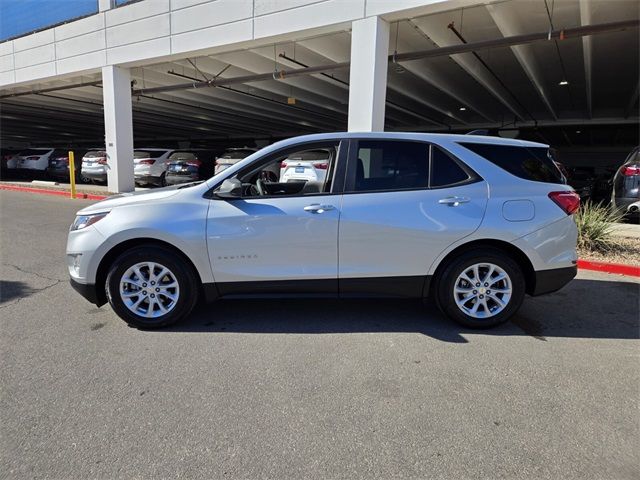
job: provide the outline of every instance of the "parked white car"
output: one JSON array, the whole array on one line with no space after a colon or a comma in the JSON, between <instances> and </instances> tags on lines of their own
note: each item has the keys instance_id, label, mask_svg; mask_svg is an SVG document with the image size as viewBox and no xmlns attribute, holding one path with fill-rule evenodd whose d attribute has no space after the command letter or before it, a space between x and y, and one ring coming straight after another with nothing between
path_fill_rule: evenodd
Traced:
<instances>
[{"instance_id":1,"label":"parked white car","mask_svg":"<svg viewBox=\"0 0 640 480\"><path fill-rule=\"evenodd\" d=\"M166 186L165 176L168 164L170 163L169 157L175 151L170 149L150 148L134 149L134 177L136 185L149 185Z\"/></svg>"},{"instance_id":2,"label":"parked white car","mask_svg":"<svg viewBox=\"0 0 640 480\"><path fill-rule=\"evenodd\" d=\"M56 149L51 148L31 148L20 152L20 153L17 157L16 168L19 170L35 170L41 172L45 172L49 165L49 159Z\"/></svg>"},{"instance_id":3,"label":"parked white car","mask_svg":"<svg viewBox=\"0 0 640 480\"><path fill-rule=\"evenodd\" d=\"M240 148L230 148L226 149L224 153L220 157L216 158L215 167L215 175L223 171L233 165L239 162L239 161L256 152L256 149L247 147Z\"/></svg>"},{"instance_id":4,"label":"parked white car","mask_svg":"<svg viewBox=\"0 0 640 480\"><path fill-rule=\"evenodd\" d=\"M90 149L83 157L81 167L81 175L95 183L99 182L103 183L107 181L107 172L108 168L107 159L107 152L103 149Z\"/></svg>"},{"instance_id":5,"label":"parked white car","mask_svg":"<svg viewBox=\"0 0 640 480\"><path fill-rule=\"evenodd\" d=\"M331 159L331 152L327 150L313 150L288 157L280 164L280 182L302 181L324 182Z\"/></svg>"},{"instance_id":6,"label":"parked white car","mask_svg":"<svg viewBox=\"0 0 640 480\"><path fill-rule=\"evenodd\" d=\"M559 290L577 274L577 230L573 215L581 201L549 157L547 145L519 140L465 135L402 133L336 133L297 137L271 145L204 182L187 187L171 187L142 194L121 195L81 209L71 227L67 244L67 262L73 288L99 307L108 301L115 312L129 324L145 329L169 325L189 315L201 294L207 299L243 295L288 295L433 297L444 314L468 327L487 327L504 322L517 312L526 294L539 295ZM264 175L285 160L317 149L331 152L325 181L272 182Z\"/></svg>"}]
</instances>

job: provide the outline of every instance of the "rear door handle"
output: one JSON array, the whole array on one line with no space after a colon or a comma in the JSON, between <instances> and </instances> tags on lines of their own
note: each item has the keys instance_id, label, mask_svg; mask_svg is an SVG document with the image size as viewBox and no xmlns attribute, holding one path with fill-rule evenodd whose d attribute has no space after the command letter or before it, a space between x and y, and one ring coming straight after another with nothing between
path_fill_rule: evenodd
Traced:
<instances>
[{"instance_id":1,"label":"rear door handle","mask_svg":"<svg viewBox=\"0 0 640 480\"><path fill-rule=\"evenodd\" d=\"M333 210L335 207L331 205L312 204L304 207L304 211L316 214L324 213L326 211Z\"/></svg>"},{"instance_id":2,"label":"rear door handle","mask_svg":"<svg viewBox=\"0 0 640 480\"><path fill-rule=\"evenodd\" d=\"M454 196L450 196L452 197L447 197L439 200L438 203L441 204L455 207L458 206L463 203L467 203L470 202L470 198L466 197Z\"/></svg>"}]
</instances>

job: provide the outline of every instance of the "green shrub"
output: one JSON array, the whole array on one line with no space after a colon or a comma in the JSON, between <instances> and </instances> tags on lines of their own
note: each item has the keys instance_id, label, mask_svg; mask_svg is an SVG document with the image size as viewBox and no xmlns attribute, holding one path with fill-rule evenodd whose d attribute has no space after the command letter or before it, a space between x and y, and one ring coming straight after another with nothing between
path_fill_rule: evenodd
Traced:
<instances>
[{"instance_id":1,"label":"green shrub","mask_svg":"<svg viewBox=\"0 0 640 480\"><path fill-rule=\"evenodd\" d=\"M609 251L616 247L617 243L612 235L613 225L621 220L623 215L617 211L607 207L591 203L587 200L580 208L575 217L576 222L578 229L578 248L583 250L605 252Z\"/></svg>"}]
</instances>

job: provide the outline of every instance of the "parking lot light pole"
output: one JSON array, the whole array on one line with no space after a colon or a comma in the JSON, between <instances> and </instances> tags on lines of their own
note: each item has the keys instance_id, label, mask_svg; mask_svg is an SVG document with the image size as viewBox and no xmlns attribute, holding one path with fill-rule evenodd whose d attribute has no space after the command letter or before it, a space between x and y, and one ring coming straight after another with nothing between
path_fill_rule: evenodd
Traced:
<instances>
[{"instance_id":1,"label":"parking lot light pole","mask_svg":"<svg viewBox=\"0 0 640 480\"><path fill-rule=\"evenodd\" d=\"M379 17L375 16L352 22L352 29L348 123L348 130L361 132L384 131L384 127L390 28L389 23Z\"/></svg>"}]
</instances>

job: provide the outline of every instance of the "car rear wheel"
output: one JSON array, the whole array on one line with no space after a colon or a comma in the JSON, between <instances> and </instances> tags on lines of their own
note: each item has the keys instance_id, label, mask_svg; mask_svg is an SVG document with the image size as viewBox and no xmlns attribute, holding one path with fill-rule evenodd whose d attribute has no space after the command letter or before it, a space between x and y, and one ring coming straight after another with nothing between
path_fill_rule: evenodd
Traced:
<instances>
[{"instance_id":1,"label":"car rear wheel","mask_svg":"<svg viewBox=\"0 0 640 480\"><path fill-rule=\"evenodd\" d=\"M122 254L113 264L107 277L106 288L108 300L115 312L130 325L138 328L151 329L167 326L175 323L189 315L197 301L198 283L193 269L171 251L157 246L145 246L131 249Z\"/></svg>"},{"instance_id":2,"label":"car rear wheel","mask_svg":"<svg viewBox=\"0 0 640 480\"><path fill-rule=\"evenodd\" d=\"M520 307L523 301L526 287L523 272L517 263L505 253L496 249L479 249L466 252L452 260L442 273L436 284L438 305L444 314L465 326L475 328L487 328L507 321Z\"/></svg>"}]
</instances>

